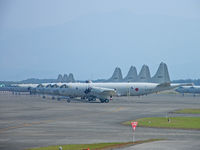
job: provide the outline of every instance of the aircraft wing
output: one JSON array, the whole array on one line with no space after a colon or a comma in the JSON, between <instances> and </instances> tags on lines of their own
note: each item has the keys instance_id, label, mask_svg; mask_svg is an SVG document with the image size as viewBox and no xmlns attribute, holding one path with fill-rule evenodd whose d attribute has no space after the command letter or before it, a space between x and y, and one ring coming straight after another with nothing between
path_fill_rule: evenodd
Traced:
<instances>
[{"instance_id":1,"label":"aircraft wing","mask_svg":"<svg viewBox=\"0 0 200 150\"><path fill-rule=\"evenodd\" d=\"M90 87L92 88L91 93L92 95L100 97L105 97L112 96L116 94L116 91L113 89L109 88L95 87Z\"/></svg>"}]
</instances>

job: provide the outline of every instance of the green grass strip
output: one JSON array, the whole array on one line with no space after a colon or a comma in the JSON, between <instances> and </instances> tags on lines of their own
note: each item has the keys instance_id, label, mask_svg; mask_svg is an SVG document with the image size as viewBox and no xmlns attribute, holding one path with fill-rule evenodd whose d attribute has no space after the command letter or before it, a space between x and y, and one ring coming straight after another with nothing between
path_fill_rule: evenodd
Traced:
<instances>
[{"instance_id":1,"label":"green grass strip","mask_svg":"<svg viewBox=\"0 0 200 150\"><path fill-rule=\"evenodd\" d=\"M177 113L190 114L200 114L200 109L180 109L182 110L178 110L173 113Z\"/></svg>"},{"instance_id":2,"label":"green grass strip","mask_svg":"<svg viewBox=\"0 0 200 150\"><path fill-rule=\"evenodd\" d=\"M170 117L168 122L168 118L164 117L153 117L151 118L143 118L135 120L136 121L138 121L138 126L143 127L151 127L162 128L166 128L183 129L200 129L200 117ZM129 121L122 123L125 125L130 125L131 121Z\"/></svg>"},{"instance_id":3,"label":"green grass strip","mask_svg":"<svg viewBox=\"0 0 200 150\"><path fill-rule=\"evenodd\" d=\"M75 144L63 145L52 146L37 148L31 148L26 150L58 150L59 148L59 146L62 146L63 150L81 150L90 148L88 149L93 150L101 150L111 148L111 149L114 148L119 148L123 147L130 146L134 145L139 144L150 142L158 141L160 140L164 140L162 139L151 139L147 140L132 142L128 142L122 143L124 142L107 143L103 143L87 144Z\"/></svg>"},{"instance_id":4,"label":"green grass strip","mask_svg":"<svg viewBox=\"0 0 200 150\"><path fill-rule=\"evenodd\" d=\"M75 144L65 145L61 145L63 149L64 150L80 150L89 148L92 149L102 148L104 147L111 146L119 144L122 144L120 143L100 143L98 144ZM59 146L50 146L48 147L44 147L38 148L28 149L31 150L58 150L59 148Z\"/></svg>"}]
</instances>

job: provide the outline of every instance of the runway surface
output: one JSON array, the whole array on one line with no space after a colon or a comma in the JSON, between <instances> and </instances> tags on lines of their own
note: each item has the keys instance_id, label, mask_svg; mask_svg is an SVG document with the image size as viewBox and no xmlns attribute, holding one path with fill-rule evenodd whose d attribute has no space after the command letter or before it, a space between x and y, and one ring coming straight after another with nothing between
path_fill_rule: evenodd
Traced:
<instances>
[{"instance_id":1,"label":"runway surface","mask_svg":"<svg viewBox=\"0 0 200 150\"><path fill-rule=\"evenodd\" d=\"M165 117L166 115L175 116L175 114L169 114L167 113L178 109L189 108L200 108L200 96L195 97L188 95L184 96L178 95L169 95L165 94L157 95L152 95L140 97L118 97L113 99L109 104L95 103L89 103L76 101L69 103L65 101L60 101L49 99L43 99L39 96L21 95L13 95L9 93L0 93L0 150L22 150L28 148L52 145L67 144L92 143L109 142L127 142L132 140L132 130L130 126L125 126L121 125L121 122L144 117L153 117L157 116L161 117ZM199 149L200 145L200 130L189 130L167 129L147 128L137 127L135 134L135 140L141 140L155 138L167 139L168 140L149 143L147 143L125 148L126 150L139 148L143 150L150 149L166 149L164 150L173 149L179 150L186 149Z\"/></svg>"}]
</instances>

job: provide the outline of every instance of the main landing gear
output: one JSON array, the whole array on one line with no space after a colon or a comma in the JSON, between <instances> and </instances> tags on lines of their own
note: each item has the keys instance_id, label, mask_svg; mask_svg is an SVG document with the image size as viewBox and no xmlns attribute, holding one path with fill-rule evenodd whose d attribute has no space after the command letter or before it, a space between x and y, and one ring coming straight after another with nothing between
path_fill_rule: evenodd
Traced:
<instances>
[{"instance_id":1,"label":"main landing gear","mask_svg":"<svg viewBox=\"0 0 200 150\"><path fill-rule=\"evenodd\" d=\"M100 99L100 102L103 103L109 103L109 99Z\"/></svg>"},{"instance_id":2,"label":"main landing gear","mask_svg":"<svg viewBox=\"0 0 200 150\"><path fill-rule=\"evenodd\" d=\"M88 99L89 102L96 101L96 98L90 97Z\"/></svg>"}]
</instances>

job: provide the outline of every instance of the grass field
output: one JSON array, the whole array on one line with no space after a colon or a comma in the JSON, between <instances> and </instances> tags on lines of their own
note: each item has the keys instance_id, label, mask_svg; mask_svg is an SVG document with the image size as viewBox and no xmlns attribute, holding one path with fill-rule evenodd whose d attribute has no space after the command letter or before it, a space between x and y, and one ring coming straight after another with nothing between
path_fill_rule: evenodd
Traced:
<instances>
[{"instance_id":1,"label":"grass field","mask_svg":"<svg viewBox=\"0 0 200 150\"><path fill-rule=\"evenodd\" d=\"M173 113L177 113L190 114L200 114L200 109L180 109L182 110L178 110Z\"/></svg>"},{"instance_id":2,"label":"grass field","mask_svg":"<svg viewBox=\"0 0 200 150\"><path fill-rule=\"evenodd\" d=\"M200 129L200 117L170 117L168 122L168 118L164 117L153 117L151 118L143 118L135 120L133 121L138 121L138 126L143 127L152 127L163 128L167 128L184 129ZM131 121L129 121L122 123L125 125L130 125Z\"/></svg>"},{"instance_id":3,"label":"grass field","mask_svg":"<svg viewBox=\"0 0 200 150\"><path fill-rule=\"evenodd\" d=\"M88 149L93 150L102 150L108 148L118 148L123 147L130 146L134 145L139 144L150 142L162 140L163 139L150 139L148 140L132 142L120 143L121 142L117 143L103 143L87 144L73 144L65 145L61 145L63 150L82 150L90 148ZM59 148L59 146L49 146L47 147L36 148L26 149L29 150L58 150Z\"/></svg>"}]
</instances>

